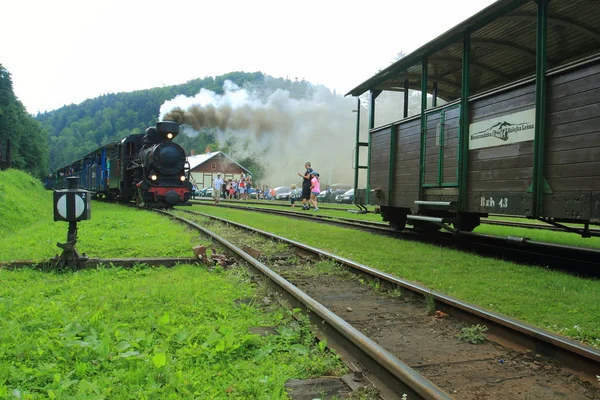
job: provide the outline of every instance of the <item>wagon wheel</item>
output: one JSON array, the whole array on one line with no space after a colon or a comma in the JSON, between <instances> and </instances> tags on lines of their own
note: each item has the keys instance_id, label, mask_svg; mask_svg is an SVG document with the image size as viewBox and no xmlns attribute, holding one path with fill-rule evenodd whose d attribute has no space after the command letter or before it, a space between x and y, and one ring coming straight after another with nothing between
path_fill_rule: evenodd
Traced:
<instances>
[{"instance_id":1,"label":"wagon wheel","mask_svg":"<svg viewBox=\"0 0 600 400\"><path fill-rule=\"evenodd\" d=\"M457 229L461 231L467 232L471 232L480 225L480 217L477 215L472 215L464 214L459 216L460 220L458 224L453 222L453 226Z\"/></svg>"},{"instance_id":2,"label":"wagon wheel","mask_svg":"<svg viewBox=\"0 0 600 400\"><path fill-rule=\"evenodd\" d=\"M406 227L406 221L407 223L406 215L402 215L404 216L398 216L392 219L390 219L389 224L394 230L401 231Z\"/></svg>"}]
</instances>

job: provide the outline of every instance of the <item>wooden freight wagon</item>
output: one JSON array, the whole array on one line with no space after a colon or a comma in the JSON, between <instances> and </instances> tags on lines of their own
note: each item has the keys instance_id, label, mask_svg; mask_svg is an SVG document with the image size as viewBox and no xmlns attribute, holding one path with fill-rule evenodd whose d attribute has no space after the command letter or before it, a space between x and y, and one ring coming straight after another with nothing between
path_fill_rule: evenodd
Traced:
<instances>
[{"instance_id":1,"label":"wooden freight wagon","mask_svg":"<svg viewBox=\"0 0 600 400\"><path fill-rule=\"evenodd\" d=\"M407 222L423 229L438 229L441 223L452 224L462 230L471 230L479 224L480 218L493 214L526 216L562 226L562 222L579 222L585 225L577 232L589 236L588 223L600 223L600 2L581 0L500 0L372 77L348 93L356 97L369 92L369 140L365 143L357 140L357 164L359 149L367 147L368 153L367 197L370 204L380 205L384 219L397 227L403 227ZM404 118L383 126L375 126L377 107L387 100L381 94L389 91L402 92L395 107Z\"/></svg>"}]
</instances>

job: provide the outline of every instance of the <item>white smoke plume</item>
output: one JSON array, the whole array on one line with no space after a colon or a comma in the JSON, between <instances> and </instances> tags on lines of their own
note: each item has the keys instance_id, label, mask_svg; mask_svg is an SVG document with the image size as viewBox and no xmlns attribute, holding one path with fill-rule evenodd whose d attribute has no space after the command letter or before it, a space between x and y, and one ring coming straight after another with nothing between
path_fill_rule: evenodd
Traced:
<instances>
[{"instance_id":1,"label":"white smoke plume","mask_svg":"<svg viewBox=\"0 0 600 400\"><path fill-rule=\"evenodd\" d=\"M315 88L311 99L294 99L286 90L277 90L266 97L239 87L227 80L223 96L203 88L195 97L178 96L162 105L160 111L160 120L168 119L187 125L181 130L192 136L205 129L217 129L219 133L219 142L223 143L232 137L237 139L229 156L236 161L252 155L265 168L265 176L262 182L254 182L274 186L288 186L302 181L297 174L304 172L304 162L310 161L314 170L319 172L323 189L326 184L341 183L354 185L353 152L356 139L356 99L342 97L321 86ZM359 172L359 187L365 187L366 177ZM367 115L364 108L361 115L362 125L366 127ZM366 151L361 156L360 165L366 165ZM366 141L366 133L362 133L361 141Z\"/></svg>"}]
</instances>

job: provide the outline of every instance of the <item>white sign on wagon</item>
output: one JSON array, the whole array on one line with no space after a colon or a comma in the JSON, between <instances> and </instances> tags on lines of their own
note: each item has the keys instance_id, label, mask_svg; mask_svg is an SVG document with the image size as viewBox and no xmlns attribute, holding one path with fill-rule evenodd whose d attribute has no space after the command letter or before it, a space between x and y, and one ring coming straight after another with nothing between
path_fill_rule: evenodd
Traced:
<instances>
[{"instance_id":1,"label":"white sign on wagon","mask_svg":"<svg viewBox=\"0 0 600 400\"><path fill-rule=\"evenodd\" d=\"M469 125L469 150L505 145L520 142L534 140L535 132L535 107L527 110L505 115L500 117L479 121Z\"/></svg>"}]
</instances>

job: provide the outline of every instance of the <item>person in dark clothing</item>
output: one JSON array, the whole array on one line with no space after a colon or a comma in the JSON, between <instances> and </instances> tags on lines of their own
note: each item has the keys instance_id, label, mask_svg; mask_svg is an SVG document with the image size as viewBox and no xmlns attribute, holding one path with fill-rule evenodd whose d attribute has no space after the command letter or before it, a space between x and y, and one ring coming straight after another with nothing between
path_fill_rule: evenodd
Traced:
<instances>
[{"instance_id":1,"label":"person in dark clothing","mask_svg":"<svg viewBox=\"0 0 600 400\"><path fill-rule=\"evenodd\" d=\"M302 187L302 192L301 197L303 205L302 208L304 210L309 210L310 208L308 202L310 198L311 192L311 174L312 170L310 162L306 162L305 165L306 170L303 174L299 173L297 174L303 178Z\"/></svg>"}]
</instances>

